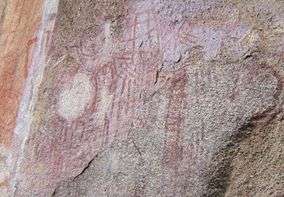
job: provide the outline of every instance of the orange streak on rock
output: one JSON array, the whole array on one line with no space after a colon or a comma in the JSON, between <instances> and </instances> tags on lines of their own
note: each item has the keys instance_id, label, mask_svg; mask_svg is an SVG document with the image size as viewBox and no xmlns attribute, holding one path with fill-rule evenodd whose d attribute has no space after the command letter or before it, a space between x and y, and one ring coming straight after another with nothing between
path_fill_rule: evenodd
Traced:
<instances>
[{"instance_id":1,"label":"orange streak on rock","mask_svg":"<svg viewBox=\"0 0 284 197\"><path fill-rule=\"evenodd\" d=\"M23 89L27 77L28 67L31 57L31 50L36 40L35 35L41 19L42 5L42 0L12 0L7 2L4 13L5 13L3 20L0 24L1 28L0 37L0 143L8 148L11 143L12 132L15 127L15 123Z\"/></svg>"}]
</instances>

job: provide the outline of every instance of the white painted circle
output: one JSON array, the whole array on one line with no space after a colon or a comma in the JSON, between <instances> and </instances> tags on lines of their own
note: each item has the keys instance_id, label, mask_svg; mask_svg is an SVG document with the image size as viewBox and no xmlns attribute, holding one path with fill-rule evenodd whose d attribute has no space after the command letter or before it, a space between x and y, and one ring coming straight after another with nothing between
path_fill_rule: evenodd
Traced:
<instances>
[{"instance_id":1,"label":"white painted circle","mask_svg":"<svg viewBox=\"0 0 284 197\"><path fill-rule=\"evenodd\" d=\"M59 98L58 107L58 111L59 115L66 119L71 121L79 117L84 111L86 107L90 102L92 98L93 94L93 90L92 85L89 78L86 74L80 73L79 73L74 76L73 80L61 93Z\"/></svg>"}]
</instances>

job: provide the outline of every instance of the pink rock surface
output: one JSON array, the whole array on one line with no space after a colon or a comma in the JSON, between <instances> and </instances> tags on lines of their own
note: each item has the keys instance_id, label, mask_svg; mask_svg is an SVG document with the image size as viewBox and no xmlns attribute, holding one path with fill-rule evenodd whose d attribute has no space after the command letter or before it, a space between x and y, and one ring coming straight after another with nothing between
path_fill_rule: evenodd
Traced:
<instances>
[{"instance_id":1,"label":"pink rock surface","mask_svg":"<svg viewBox=\"0 0 284 197\"><path fill-rule=\"evenodd\" d=\"M13 130L6 161L7 174L5 195L12 196L185 196L275 196L283 194L280 173L281 138L283 130L283 3L279 1L211 1L123 0L97 1L54 0L42 2L41 22L34 33L37 37L27 69L27 78L20 81L24 86L20 99L20 104L14 104L17 116ZM266 176L255 174L248 176L244 164L252 169L260 163L264 163L259 168ZM263 150L260 155L256 154L257 149ZM272 158L267 159L268 151ZM256 146L248 146L251 142Z\"/></svg>"}]
</instances>

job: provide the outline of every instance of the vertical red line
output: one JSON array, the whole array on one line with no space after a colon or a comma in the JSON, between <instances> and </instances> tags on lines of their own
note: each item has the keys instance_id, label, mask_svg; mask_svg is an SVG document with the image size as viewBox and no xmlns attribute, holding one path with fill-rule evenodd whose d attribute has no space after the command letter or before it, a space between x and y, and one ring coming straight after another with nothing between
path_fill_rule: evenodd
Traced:
<instances>
[{"instance_id":1,"label":"vertical red line","mask_svg":"<svg viewBox=\"0 0 284 197\"><path fill-rule=\"evenodd\" d=\"M133 32L133 36L132 34L133 39L132 44L132 58L131 56L132 60L132 64L134 65L135 61L135 57L136 49L135 51L136 43L136 33L137 29L136 29L138 24L137 21L137 16L135 15L134 21Z\"/></svg>"},{"instance_id":2,"label":"vertical red line","mask_svg":"<svg viewBox=\"0 0 284 197\"><path fill-rule=\"evenodd\" d=\"M182 157L182 148L180 144L180 134L183 129L183 123L184 121L183 112L185 105L186 95L186 91L185 91L187 79L186 72L184 71L175 78L174 78L172 82L171 89L172 91L170 95L170 99L168 109L169 107L168 112L166 120L166 132L171 136L165 140L165 161L169 166L170 167L177 168L177 163Z\"/></svg>"}]
</instances>

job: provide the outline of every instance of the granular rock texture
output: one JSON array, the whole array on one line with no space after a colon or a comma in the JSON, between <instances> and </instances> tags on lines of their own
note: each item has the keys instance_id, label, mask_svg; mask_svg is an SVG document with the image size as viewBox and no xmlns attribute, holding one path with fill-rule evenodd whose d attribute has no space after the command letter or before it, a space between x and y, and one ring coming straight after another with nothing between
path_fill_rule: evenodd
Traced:
<instances>
[{"instance_id":1,"label":"granular rock texture","mask_svg":"<svg viewBox=\"0 0 284 197\"><path fill-rule=\"evenodd\" d=\"M280 0L182 0L178 1L162 0L29 0L23 1L5 0L0 3L0 116L0 196L31 197L66 196L70 197L139 196L183 197L228 196L284 196L283 161L284 38L284 2ZM20 24L16 29L14 20Z\"/></svg>"}]
</instances>

